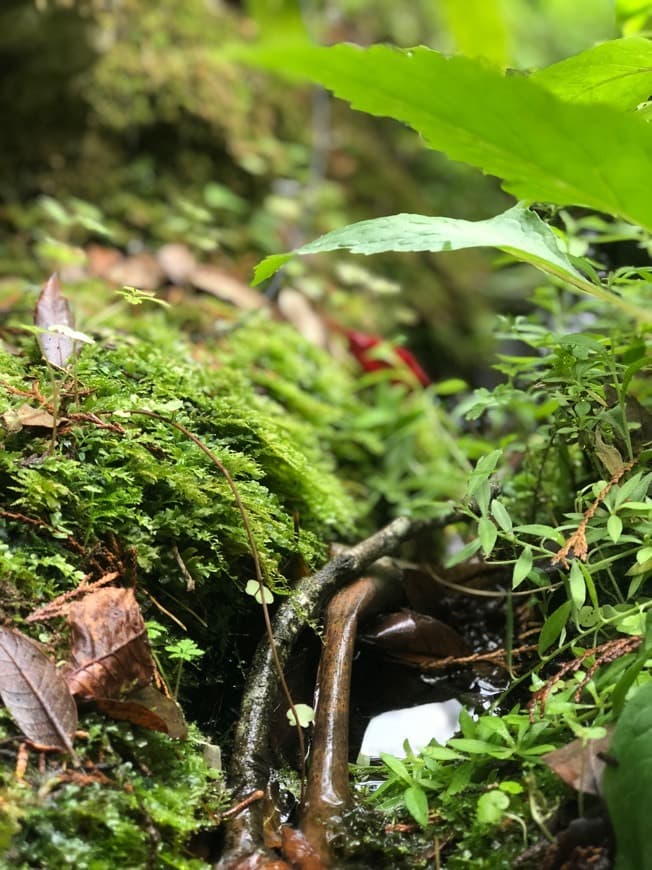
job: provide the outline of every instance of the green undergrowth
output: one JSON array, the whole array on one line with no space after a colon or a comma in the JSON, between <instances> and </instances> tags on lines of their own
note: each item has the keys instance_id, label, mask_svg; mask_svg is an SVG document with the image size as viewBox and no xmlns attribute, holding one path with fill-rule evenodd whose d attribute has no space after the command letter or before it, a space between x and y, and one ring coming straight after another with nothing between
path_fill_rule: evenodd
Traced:
<instances>
[{"instance_id":1,"label":"green undergrowth","mask_svg":"<svg viewBox=\"0 0 652 870\"><path fill-rule=\"evenodd\" d=\"M16 781L9 767L0 768L3 812L0 823L0 846L3 856L2 865L21 868L72 867L89 870L119 866L126 868L154 867L196 870L210 866L188 848L193 836L215 825L215 816L225 809L226 798L220 772L204 759L205 742L194 728L187 742L172 741L160 734L138 731L125 724L104 721L95 716L86 716L81 722L88 735L78 741L77 748L85 769L63 771L59 760L50 761L42 771L30 768L26 780ZM4 740L11 733L2 728Z\"/></svg>"},{"instance_id":2,"label":"green undergrowth","mask_svg":"<svg viewBox=\"0 0 652 870\"><path fill-rule=\"evenodd\" d=\"M2 436L0 455L0 569L3 585L2 618L66 654L58 624L24 624L30 611L87 580L115 570L124 584L134 584L159 666L188 716L221 742L235 719L248 660L263 629L259 604L246 592L256 570L241 514L225 477L187 433L211 451L231 474L245 510L267 583L275 598L288 594L298 577L326 561L330 542L359 539L397 512L409 508L420 475L433 483L418 512L460 491L462 457L452 461L432 422L451 428L432 394L391 383L391 371L375 383L356 379L349 367L311 345L292 328L262 313L233 320L217 305L187 298L168 308L152 304L134 307L99 283L64 290L74 304L78 325L94 342L83 345L65 372L46 365L29 328L37 288L4 288L10 300L0 348ZM61 760L50 760L46 781L31 763L24 780L16 784L12 772L18 736L7 720L8 751L2 763L5 854L28 866L110 867L128 853L139 867L155 852L158 866L203 867L187 855L188 838L198 827L215 827L207 809L212 788L193 740L184 746L155 733L96 719L91 729L93 746L110 742L115 764L112 782L62 782ZM39 426L19 423L23 405L46 415ZM185 783L176 793L171 784L179 778Z\"/></svg>"}]
</instances>

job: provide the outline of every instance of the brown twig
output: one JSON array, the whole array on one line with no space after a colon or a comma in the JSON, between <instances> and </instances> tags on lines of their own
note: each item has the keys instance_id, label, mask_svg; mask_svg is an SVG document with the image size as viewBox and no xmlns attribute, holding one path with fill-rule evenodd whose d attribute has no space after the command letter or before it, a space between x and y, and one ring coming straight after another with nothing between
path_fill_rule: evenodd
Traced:
<instances>
[{"instance_id":1,"label":"brown twig","mask_svg":"<svg viewBox=\"0 0 652 870\"><path fill-rule=\"evenodd\" d=\"M358 624L362 617L398 606L403 599L403 592L399 582L401 573L391 564L375 575L362 577L336 594L331 600L326 611L326 624L324 642L319 669L318 695L307 788L301 808L300 828L302 832L325 866L331 863L331 828L350 802L349 779L349 724L350 690L354 648Z\"/></svg>"},{"instance_id":2,"label":"brown twig","mask_svg":"<svg viewBox=\"0 0 652 870\"><path fill-rule=\"evenodd\" d=\"M270 755L270 731L272 715L278 700L275 659L284 667L288 660L294 643L304 625L316 618L328 597L365 571L378 559L394 552L400 544L426 530L444 527L460 520L456 514L428 521L398 518L370 537L345 552L340 553L314 574L300 580L293 595L279 607L273 622L274 655L267 640L261 642L254 657L242 701L241 714L236 728L229 778L236 795L245 795L257 789L267 787L270 767L259 760ZM239 815L227 829L226 852L220 866L227 868L249 855L266 854L263 845L263 815L261 806L255 804Z\"/></svg>"}]
</instances>

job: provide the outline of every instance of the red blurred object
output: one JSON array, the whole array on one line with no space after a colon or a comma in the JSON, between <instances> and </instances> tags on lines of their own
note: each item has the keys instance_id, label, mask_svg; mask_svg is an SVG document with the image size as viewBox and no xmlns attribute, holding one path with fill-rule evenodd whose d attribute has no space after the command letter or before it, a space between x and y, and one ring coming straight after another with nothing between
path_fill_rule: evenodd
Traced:
<instances>
[{"instance_id":1,"label":"red blurred object","mask_svg":"<svg viewBox=\"0 0 652 870\"><path fill-rule=\"evenodd\" d=\"M385 341L380 336L352 330L342 327L337 328L347 337L349 350L366 372L370 372L387 369L399 368L402 363L412 372L422 386L426 387L431 384L431 380L412 353L404 347L398 346L390 346L393 354L398 358L395 366L391 361L375 357L372 351Z\"/></svg>"}]
</instances>

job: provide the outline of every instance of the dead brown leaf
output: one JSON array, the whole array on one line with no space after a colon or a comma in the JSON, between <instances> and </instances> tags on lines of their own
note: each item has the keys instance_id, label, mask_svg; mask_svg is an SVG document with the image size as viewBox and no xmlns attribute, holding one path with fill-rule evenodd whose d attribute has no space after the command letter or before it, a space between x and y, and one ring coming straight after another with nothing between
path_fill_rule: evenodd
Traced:
<instances>
[{"instance_id":1,"label":"dead brown leaf","mask_svg":"<svg viewBox=\"0 0 652 870\"><path fill-rule=\"evenodd\" d=\"M165 733L176 739L185 739L188 733L186 723L180 707L172 698L168 698L153 685L149 685L139 689L120 700L97 698L96 703L101 712L115 719L126 720L133 724L153 730Z\"/></svg>"},{"instance_id":2,"label":"dead brown leaf","mask_svg":"<svg viewBox=\"0 0 652 870\"><path fill-rule=\"evenodd\" d=\"M148 253L140 253L119 260L107 271L106 278L110 281L120 285L126 285L145 290L154 290L160 287L165 277L162 269L155 257Z\"/></svg>"},{"instance_id":3,"label":"dead brown leaf","mask_svg":"<svg viewBox=\"0 0 652 870\"><path fill-rule=\"evenodd\" d=\"M60 595L56 598L34 611L26 617L25 621L28 623L39 621L45 621L54 618L66 616L69 610L71 601L91 592L97 588L107 585L119 577L119 572L114 571L105 574L97 580L91 583L82 580L79 586Z\"/></svg>"},{"instance_id":4,"label":"dead brown leaf","mask_svg":"<svg viewBox=\"0 0 652 870\"><path fill-rule=\"evenodd\" d=\"M324 322L304 294L291 288L284 288L279 294L277 302L279 311L284 319L292 325L305 338L312 343L323 348L327 346L328 338L328 332Z\"/></svg>"},{"instance_id":5,"label":"dead brown leaf","mask_svg":"<svg viewBox=\"0 0 652 870\"><path fill-rule=\"evenodd\" d=\"M106 278L111 270L113 268L124 259L123 255L117 248L111 248L99 245L89 245L86 250L88 274L93 277Z\"/></svg>"},{"instance_id":6,"label":"dead brown leaf","mask_svg":"<svg viewBox=\"0 0 652 870\"><path fill-rule=\"evenodd\" d=\"M614 728L610 726L605 737L598 739L592 739L584 741L578 738L561 748L542 756L542 760L565 782L577 791L589 794L602 795L601 786L605 763L599 755L607 752L610 744Z\"/></svg>"},{"instance_id":7,"label":"dead brown leaf","mask_svg":"<svg viewBox=\"0 0 652 870\"><path fill-rule=\"evenodd\" d=\"M33 743L39 746L73 752L72 739L77 726L77 708L64 678L38 644L17 630L8 628L0 628L0 695L10 713L26 737Z\"/></svg>"},{"instance_id":8,"label":"dead brown leaf","mask_svg":"<svg viewBox=\"0 0 652 870\"><path fill-rule=\"evenodd\" d=\"M144 623L133 589L117 588L96 589L79 602L71 602L68 611L71 641L71 667L66 674L66 680L72 694L88 700L105 699L117 699L151 682L155 672L155 665L151 653Z\"/></svg>"},{"instance_id":9,"label":"dead brown leaf","mask_svg":"<svg viewBox=\"0 0 652 870\"><path fill-rule=\"evenodd\" d=\"M189 281L196 287L230 303L243 310L254 310L263 307L267 304L265 297L257 291L213 265L198 265L189 276Z\"/></svg>"},{"instance_id":10,"label":"dead brown leaf","mask_svg":"<svg viewBox=\"0 0 652 870\"><path fill-rule=\"evenodd\" d=\"M192 274L197 267L196 259L187 245L180 243L170 243L161 247L157 253L157 259L159 264L169 280L175 284L184 284L188 282Z\"/></svg>"},{"instance_id":11,"label":"dead brown leaf","mask_svg":"<svg viewBox=\"0 0 652 870\"><path fill-rule=\"evenodd\" d=\"M41 329L48 330L57 326L62 326L69 329L73 328L72 315L68 301L63 295L58 277L56 273L50 276L37 301L34 316L35 325ZM52 364L58 367L64 367L74 351L74 343L70 336L60 333L45 332L38 335L38 341L44 358Z\"/></svg>"}]
</instances>

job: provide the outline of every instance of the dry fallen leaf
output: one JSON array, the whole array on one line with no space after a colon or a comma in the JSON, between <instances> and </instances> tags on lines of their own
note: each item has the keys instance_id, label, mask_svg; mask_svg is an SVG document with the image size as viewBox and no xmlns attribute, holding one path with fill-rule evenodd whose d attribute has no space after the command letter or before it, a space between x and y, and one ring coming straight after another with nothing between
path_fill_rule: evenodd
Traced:
<instances>
[{"instance_id":1,"label":"dry fallen leaf","mask_svg":"<svg viewBox=\"0 0 652 870\"><path fill-rule=\"evenodd\" d=\"M577 791L589 794L602 795L602 778L606 763L598 756L608 751L614 728L609 725L606 737L584 741L579 738L560 748L542 756L542 760L565 782Z\"/></svg>"},{"instance_id":2,"label":"dry fallen leaf","mask_svg":"<svg viewBox=\"0 0 652 870\"><path fill-rule=\"evenodd\" d=\"M172 698L168 698L153 685L139 689L120 700L97 698L96 703L101 712L115 719L125 720L148 729L163 732L176 739L185 739L188 733L186 723L180 707Z\"/></svg>"},{"instance_id":3,"label":"dry fallen leaf","mask_svg":"<svg viewBox=\"0 0 652 870\"><path fill-rule=\"evenodd\" d=\"M162 269L155 257L148 253L141 253L118 260L108 271L105 277L110 281L120 285L133 286L143 290L155 290L161 286L165 277Z\"/></svg>"},{"instance_id":4,"label":"dry fallen leaf","mask_svg":"<svg viewBox=\"0 0 652 870\"><path fill-rule=\"evenodd\" d=\"M141 612L132 589L118 588L96 589L80 601L71 603L68 612L71 641L71 667L65 675L71 693L85 699L117 699L151 682L155 669Z\"/></svg>"},{"instance_id":5,"label":"dry fallen leaf","mask_svg":"<svg viewBox=\"0 0 652 870\"><path fill-rule=\"evenodd\" d=\"M86 250L87 262L87 268L89 275L94 277L105 278L107 277L111 269L124 259L123 254L117 249L94 244L88 246Z\"/></svg>"},{"instance_id":6,"label":"dry fallen leaf","mask_svg":"<svg viewBox=\"0 0 652 870\"><path fill-rule=\"evenodd\" d=\"M323 348L327 346L328 338L328 332L323 321L304 294L291 288L283 288L279 294L277 301L278 309L283 318L293 326L302 336L315 345Z\"/></svg>"},{"instance_id":7,"label":"dry fallen leaf","mask_svg":"<svg viewBox=\"0 0 652 870\"><path fill-rule=\"evenodd\" d=\"M184 284L189 280L192 273L197 267L196 259L188 246L181 243L169 243L161 247L158 251L156 256L159 264L170 281L175 284Z\"/></svg>"},{"instance_id":8,"label":"dry fallen leaf","mask_svg":"<svg viewBox=\"0 0 652 870\"><path fill-rule=\"evenodd\" d=\"M57 274L53 273L47 281L37 301L34 314L34 321L36 326L43 330L48 330L56 326L62 326L70 329L74 326L68 301L62 294L61 286ZM53 365L63 368L74 352L74 342L70 336L62 333L43 332L38 335L38 341L44 358Z\"/></svg>"},{"instance_id":9,"label":"dry fallen leaf","mask_svg":"<svg viewBox=\"0 0 652 870\"><path fill-rule=\"evenodd\" d=\"M75 599L87 594L98 588L114 581L120 576L118 572L109 572L91 583L83 581L76 587L58 596L51 601L35 610L26 617L25 622L29 623L67 616L71 603Z\"/></svg>"},{"instance_id":10,"label":"dry fallen leaf","mask_svg":"<svg viewBox=\"0 0 652 870\"><path fill-rule=\"evenodd\" d=\"M0 628L0 696L17 724L28 739L39 746L73 752L72 738L77 727L77 707L62 675L36 642L14 629Z\"/></svg>"},{"instance_id":11,"label":"dry fallen leaf","mask_svg":"<svg viewBox=\"0 0 652 870\"><path fill-rule=\"evenodd\" d=\"M267 304L265 297L260 293L227 273L212 265L198 265L187 278L194 286L201 290L233 304L238 308L244 310L253 310L263 307Z\"/></svg>"}]
</instances>

